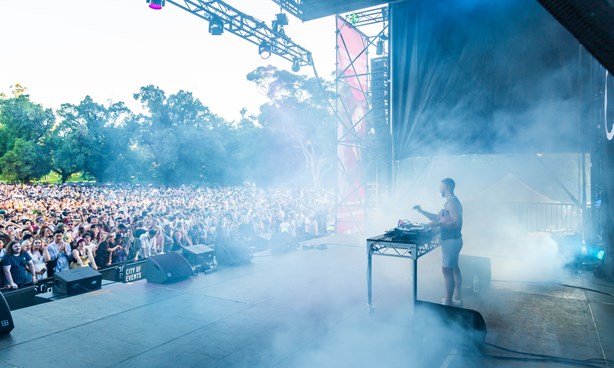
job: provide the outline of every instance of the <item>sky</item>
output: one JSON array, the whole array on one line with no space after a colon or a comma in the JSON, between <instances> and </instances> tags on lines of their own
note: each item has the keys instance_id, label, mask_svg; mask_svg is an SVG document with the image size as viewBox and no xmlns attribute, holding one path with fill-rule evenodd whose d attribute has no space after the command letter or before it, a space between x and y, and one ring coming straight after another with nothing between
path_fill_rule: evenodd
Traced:
<instances>
[{"instance_id":1,"label":"sky","mask_svg":"<svg viewBox=\"0 0 614 368\"><path fill-rule=\"evenodd\" d=\"M266 60L260 58L256 45L226 31L221 37L208 34L208 22L184 10L169 3L160 11L150 10L145 0L117 0L95 1L73 0L50 1L36 0L0 0L0 92L9 93L12 85L19 84L26 87L32 101L55 110L63 103L78 104L88 94L98 103L124 102L135 112L141 108L132 96L143 86L151 84L159 87L169 95L182 90L189 91L214 113L230 121L240 119L239 111L245 107L249 113L257 115L259 106L267 100L252 82L247 81L246 75L257 67L271 64L279 68L290 70L291 63L275 55ZM334 16L304 23L289 14L290 24L284 28L286 33L294 42L311 51L319 76L329 79L335 67L335 35ZM280 8L271 0L226 0L227 4L270 25ZM299 73L314 77L312 68L304 66Z\"/></svg>"}]
</instances>

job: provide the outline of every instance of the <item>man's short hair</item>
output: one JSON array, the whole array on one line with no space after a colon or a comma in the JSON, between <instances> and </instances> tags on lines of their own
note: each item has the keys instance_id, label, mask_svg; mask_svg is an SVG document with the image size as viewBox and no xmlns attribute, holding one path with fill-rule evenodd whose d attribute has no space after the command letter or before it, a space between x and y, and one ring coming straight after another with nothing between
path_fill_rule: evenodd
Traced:
<instances>
[{"instance_id":1,"label":"man's short hair","mask_svg":"<svg viewBox=\"0 0 614 368\"><path fill-rule=\"evenodd\" d=\"M450 192L454 192L455 188L455 182L453 179L449 178L444 178L444 179L440 181L448 188Z\"/></svg>"},{"instance_id":2,"label":"man's short hair","mask_svg":"<svg viewBox=\"0 0 614 368\"><path fill-rule=\"evenodd\" d=\"M64 231L60 229L58 229L54 231L53 235L55 236L57 234L62 234L63 236L64 232Z\"/></svg>"}]
</instances>

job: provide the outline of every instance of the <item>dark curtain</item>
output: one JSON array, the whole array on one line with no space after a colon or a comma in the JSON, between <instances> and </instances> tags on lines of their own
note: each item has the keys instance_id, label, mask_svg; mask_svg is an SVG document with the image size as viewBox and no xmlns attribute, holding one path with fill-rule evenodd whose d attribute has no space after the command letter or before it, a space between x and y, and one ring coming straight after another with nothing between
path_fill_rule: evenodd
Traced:
<instances>
[{"instance_id":1,"label":"dark curtain","mask_svg":"<svg viewBox=\"0 0 614 368\"><path fill-rule=\"evenodd\" d=\"M567 31L534 0L411 0L391 5L391 57L392 91L391 103L395 159L442 154L544 152L572 152L585 151L588 107L590 100L588 83L591 57Z\"/></svg>"}]
</instances>

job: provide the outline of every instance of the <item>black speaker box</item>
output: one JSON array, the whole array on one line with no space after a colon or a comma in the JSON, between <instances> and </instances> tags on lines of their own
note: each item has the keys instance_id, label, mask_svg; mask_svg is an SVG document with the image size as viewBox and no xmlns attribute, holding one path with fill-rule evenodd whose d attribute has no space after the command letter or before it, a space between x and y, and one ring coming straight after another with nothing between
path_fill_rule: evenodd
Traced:
<instances>
[{"instance_id":1,"label":"black speaker box","mask_svg":"<svg viewBox=\"0 0 614 368\"><path fill-rule=\"evenodd\" d=\"M37 293L36 286L28 286L26 287L21 287L15 290L7 291L4 295L5 299L9 306L10 310L14 311L15 310L31 306L36 304L35 300L35 296Z\"/></svg>"},{"instance_id":2,"label":"black speaker box","mask_svg":"<svg viewBox=\"0 0 614 368\"><path fill-rule=\"evenodd\" d=\"M480 347L484 343L487 332L486 323L482 315L478 311L458 307L450 306L424 301L416 301L414 308L414 327L417 333L423 334L426 336L430 335L433 340L438 340L444 337L451 343L458 344L468 344Z\"/></svg>"},{"instance_id":3,"label":"black speaker box","mask_svg":"<svg viewBox=\"0 0 614 368\"><path fill-rule=\"evenodd\" d=\"M99 272L89 267L81 267L79 268L54 273L54 278L53 291L60 294L73 295L97 290L101 288L102 276Z\"/></svg>"},{"instance_id":4,"label":"black speaker box","mask_svg":"<svg viewBox=\"0 0 614 368\"><path fill-rule=\"evenodd\" d=\"M282 232L284 233L272 233L270 241L270 247L273 252L285 252L290 250L295 249L299 246L299 244L296 238L292 236L288 233Z\"/></svg>"},{"instance_id":5,"label":"black speaker box","mask_svg":"<svg viewBox=\"0 0 614 368\"><path fill-rule=\"evenodd\" d=\"M464 255L460 255L459 264L463 279L463 288L471 288L476 294L482 289L488 288L492 279L490 258L484 257Z\"/></svg>"},{"instance_id":6,"label":"black speaker box","mask_svg":"<svg viewBox=\"0 0 614 368\"><path fill-rule=\"evenodd\" d=\"M201 265L209 265L213 264L213 260L215 252L211 247L204 245L194 245L183 248L183 255L186 259L193 267Z\"/></svg>"},{"instance_id":7,"label":"black speaker box","mask_svg":"<svg viewBox=\"0 0 614 368\"><path fill-rule=\"evenodd\" d=\"M9 306L2 293L0 293L0 335L9 333L14 329L14 324Z\"/></svg>"},{"instance_id":8,"label":"black speaker box","mask_svg":"<svg viewBox=\"0 0 614 368\"><path fill-rule=\"evenodd\" d=\"M219 243L215 245L216 249L216 255L217 261L220 265L229 266L236 266L246 264L250 262L253 257L252 253L248 246L244 245L240 245L236 243Z\"/></svg>"},{"instance_id":9,"label":"black speaker box","mask_svg":"<svg viewBox=\"0 0 614 368\"><path fill-rule=\"evenodd\" d=\"M186 278L193 274L193 271L191 266L183 256L177 253L172 252L153 256L148 258L144 268L145 276L148 282L157 283L168 283L178 281Z\"/></svg>"}]
</instances>

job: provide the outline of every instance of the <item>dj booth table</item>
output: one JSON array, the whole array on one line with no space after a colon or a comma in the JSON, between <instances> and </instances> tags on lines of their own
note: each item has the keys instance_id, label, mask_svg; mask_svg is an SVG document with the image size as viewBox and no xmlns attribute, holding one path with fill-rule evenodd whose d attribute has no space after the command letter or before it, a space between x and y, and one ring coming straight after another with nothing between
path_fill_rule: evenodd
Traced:
<instances>
[{"instance_id":1,"label":"dj booth table","mask_svg":"<svg viewBox=\"0 0 614 368\"><path fill-rule=\"evenodd\" d=\"M418 235L418 236L406 239L396 237L394 238L388 233L372 237L367 239L367 278L368 300L368 308L369 312L373 312L374 308L372 302L372 261L373 255L406 258L412 259L413 263L413 290L412 307L417 302L417 273L418 259L432 251L441 245L439 236L432 236L430 229L424 232L424 236Z\"/></svg>"}]
</instances>

